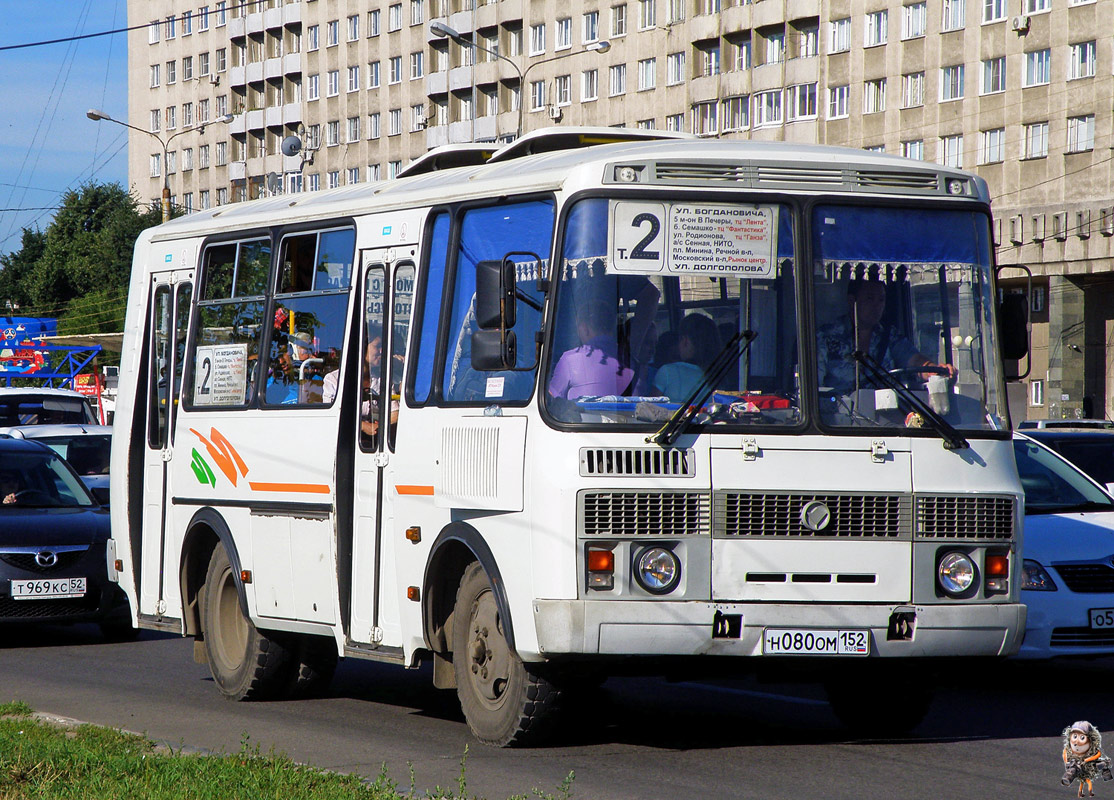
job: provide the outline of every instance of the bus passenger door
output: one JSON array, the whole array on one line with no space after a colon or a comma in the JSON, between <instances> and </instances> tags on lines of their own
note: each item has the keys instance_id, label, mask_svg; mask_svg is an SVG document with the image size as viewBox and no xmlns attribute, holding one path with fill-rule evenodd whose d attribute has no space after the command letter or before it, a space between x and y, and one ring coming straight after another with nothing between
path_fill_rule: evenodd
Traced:
<instances>
[{"instance_id":1,"label":"bus passenger door","mask_svg":"<svg viewBox=\"0 0 1114 800\"><path fill-rule=\"evenodd\" d=\"M386 566L394 563L395 537L387 534L394 529L393 495L384 488L393 484L393 459L415 275L414 262L408 258L400 260L365 260L362 303L359 373L360 399L356 437L354 481L355 520L352 559L351 639L365 643L398 643L397 591L393 587L395 570ZM392 608L382 607L388 599Z\"/></svg>"},{"instance_id":2,"label":"bus passenger door","mask_svg":"<svg viewBox=\"0 0 1114 800\"><path fill-rule=\"evenodd\" d=\"M143 541L158 542L158 547L144 547L140 559L138 581L139 614L160 616L165 611L166 539L170 504L167 482L168 469L173 450L174 422L180 394L184 350L193 288L193 271L178 270L153 274L150 293L151 301L148 330L148 382L145 442L143 464ZM171 575L177 575L177 564L171 567Z\"/></svg>"}]
</instances>

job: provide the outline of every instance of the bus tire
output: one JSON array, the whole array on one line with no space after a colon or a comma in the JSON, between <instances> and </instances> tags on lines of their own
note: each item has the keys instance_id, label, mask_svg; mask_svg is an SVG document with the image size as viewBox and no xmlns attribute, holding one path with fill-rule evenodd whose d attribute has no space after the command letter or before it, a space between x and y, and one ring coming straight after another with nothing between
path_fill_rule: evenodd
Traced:
<instances>
[{"instance_id":1,"label":"bus tire","mask_svg":"<svg viewBox=\"0 0 1114 800\"><path fill-rule=\"evenodd\" d=\"M292 698L300 698L317 697L324 693L331 681L337 665L338 657L335 641L327 637L312 635L297 636L293 649L294 668L290 683L287 688L286 695Z\"/></svg>"},{"instance_id":2,"label":"bus tire","mask_svg":"<svg viewBox=\"0 0 1114 800\"><path fill-rule=\"evenodd\" d=\"M511 746L532 743L543 737L561 694L557 687L528 667L508 645L503 633L503 625L488 578L479 563L474 562L465 571L458 590L453 618L453 662L459 700L466 720L473 734L482 742L497 746Z\"/></svg>"},{"instance_id":3,"label":"bus tire","mask_svg":"<svg viewBox=\"0 0 1114 800\"><path fill-rule=\"evenodd\" d=\"M293 664L290 651L279 638L258 630L241 612L238 591L225 545L221 544L215 548L209 563L204 587L203 618L204 644L213 679L222 695L232 700L266 699L282 694L289 684Z\"/></svg>"}]
</instances>

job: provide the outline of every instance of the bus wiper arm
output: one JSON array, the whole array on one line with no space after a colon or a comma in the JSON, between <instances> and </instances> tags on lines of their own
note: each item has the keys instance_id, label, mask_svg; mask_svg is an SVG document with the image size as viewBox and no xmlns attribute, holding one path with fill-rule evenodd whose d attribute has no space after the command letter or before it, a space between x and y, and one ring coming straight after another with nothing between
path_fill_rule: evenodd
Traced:
<instances>
[{"instance_id":1,"label":"bus wiper arm","mask_svg":"<svg viewBox=\"0 0 1114 800\"><path fill-rule=\"evenodd\" d=\"M852 357L863 366L869 380L893 390L920 414L942 438L947 449L956 450L970 447L968 441L946 420L900 381L891 375L870 355L860 350L855 350Z\"/></svg>"},{"instance_id":2,"label":"bus wiper arm","mask_svg":"<svg viewBox=\"0 0 1114 800\"><path fill-rule=\"evenodd\" d=\"M711 363L703 379L686 400L670 417L659 431L645 440L668 448L690 425L707 398L713 391L719 380L730 366L738 363L738 359L747 351L757 335L756 331L746 330L734 335Z\"/></svg>"}]
</instances>

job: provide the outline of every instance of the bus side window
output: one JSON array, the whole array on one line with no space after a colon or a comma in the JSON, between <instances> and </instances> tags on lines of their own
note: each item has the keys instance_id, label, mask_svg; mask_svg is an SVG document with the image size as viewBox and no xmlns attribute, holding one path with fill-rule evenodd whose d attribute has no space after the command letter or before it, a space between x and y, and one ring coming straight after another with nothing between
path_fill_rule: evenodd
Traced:
<instances>
[{"instance_id":1,"label":"bus side window","mask_svg":"<svg viewBox=\"0 0 1114 800\"><path fill-rule=\"evenodd\" d=\"M419 337L414 349L415 359L413 398L416 404L423 404L429 399L434 380L434 361L444 288L450 229L450 213L441 211L434 218L429 228L428 239L428 252L418 308Z\"/></svg>"}]
</instances>

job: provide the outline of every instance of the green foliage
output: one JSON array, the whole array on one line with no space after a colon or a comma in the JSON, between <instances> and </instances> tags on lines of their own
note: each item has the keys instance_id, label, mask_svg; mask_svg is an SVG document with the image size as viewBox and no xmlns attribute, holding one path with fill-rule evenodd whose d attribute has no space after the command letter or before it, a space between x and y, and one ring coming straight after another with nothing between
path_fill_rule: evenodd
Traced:
<instances>
[{"instance_id":1,"label":"green foliage","mask_svg":"<svg viewBox=\"0 0 1114 800\"><path fill-rule=\"evenodd\" d=\"M59 317L60 332L71 333L121 331L123 326L123 313L135 240L142 230L161 221L158 210L143 210L119 183L90 183L63 195L61 206L44 233L24 229L21 249L0 257L0 308L8 299L19 306L22 315Z\"/></svg>"}]
</instances>

